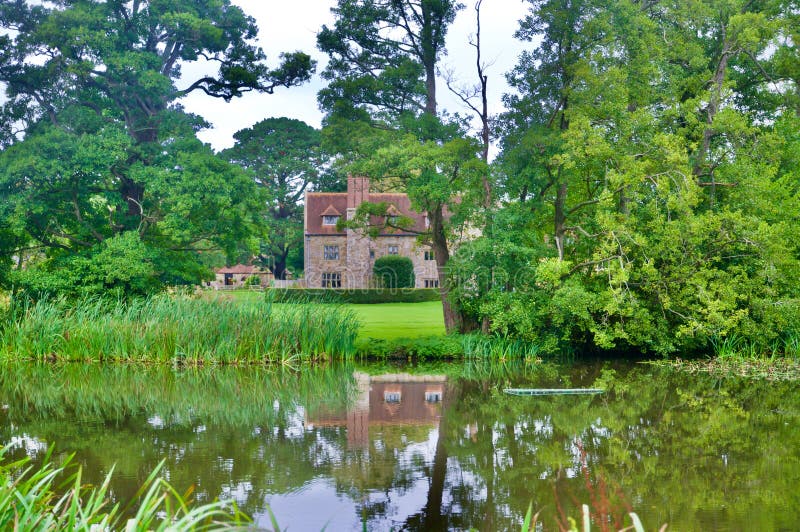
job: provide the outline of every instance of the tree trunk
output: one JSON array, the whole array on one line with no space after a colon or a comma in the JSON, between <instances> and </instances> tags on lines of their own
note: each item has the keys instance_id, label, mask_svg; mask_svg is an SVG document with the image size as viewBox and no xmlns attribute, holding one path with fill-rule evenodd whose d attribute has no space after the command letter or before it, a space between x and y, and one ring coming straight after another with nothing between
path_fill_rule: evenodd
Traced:
<instances>
[{"instance_id":1,"label":"tree trunk","mask_svg":"<svg viewBox=\"0 0 800 532\"><path fill-rule=\"evenodd\" d=\"M120 185L120 193L128 206L127 215L141 219L144 215L143 204L144 186L126 177L122 177Z\"/></svg>"},{"instance_id":2,"label":"tree trunk","mask_svg":"<svg viewBox=\"0 0 800 532\"><path fill-rule=\"evenodd\" d=\"M709 176L710 190L709 205L714 209L716 202L716 184L710 162L711 141L715 135L713 128L713 123L721 103L722 93L728 61L731 53L731 45L727 38L725 26L723 29L724 41L720 59L718 63L712 83L710 98L706 112L706 119L707 127L704 129L701 150L697 157L694 169L695 178L706 174Z\"/></svg>"},{"instance_id":3,"label":"tree trunk","mask_svg":"<svg viewBox=\"0 0 800 532\"><path fill-rule=\"evenodd\" d=\"M273 274L275 279L279 280L283 280L285 277L287 259L288 253L288 249L284 249L282 253L273 254L274 261L273 268Z\"/></svg>"},{"instance_id":4,"label":"tree trunk","mask_svg":"<svg viewBox=\"0 0 800 532\"><path fill-rule=\"evenodd\" d=\"M431 234L431 245L437 266L437 276L439 284L439 288L443 309L444 321L447 334L461 330L462 317L457 307L449 301L449 295L450 289L447 274L447 266L450 257L447 240L444 229L444 223L443 207L439 205L427 213L430 222Z\"/></svg>"},{"instance_id":5,"label":"tree trunk","mask_svg":"<svg viewBox=\"0 0 800 532\"><path fill-rule=\"evenodd\" d=\"M560 261L564 259L564 244L566 213L566 205L567 187L566 183L561 183L558 187L556 196L554 220L554 232L555 240L558 252L558 256Z\"/></svg>"}]
</instances>

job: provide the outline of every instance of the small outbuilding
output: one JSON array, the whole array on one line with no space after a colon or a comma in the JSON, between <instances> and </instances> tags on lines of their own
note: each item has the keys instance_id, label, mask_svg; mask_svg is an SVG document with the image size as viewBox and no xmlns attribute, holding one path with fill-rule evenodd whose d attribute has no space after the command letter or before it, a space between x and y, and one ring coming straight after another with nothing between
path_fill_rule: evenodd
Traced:
<instances>
[{"instance_id":1,"label":"small outbuilding","mask_svg":"<svg viewBox=\"0 0 800 532\"><path fill-rule=\"evenodd\" d=\"M215 280L209 283L210 287L216 289L230 289L241 288L249 286L258 286L262 287L269 286L275 277L269 270L251 265L238 264L234 266L220 268L215 270Z\"/></svg>"}]
</instances>

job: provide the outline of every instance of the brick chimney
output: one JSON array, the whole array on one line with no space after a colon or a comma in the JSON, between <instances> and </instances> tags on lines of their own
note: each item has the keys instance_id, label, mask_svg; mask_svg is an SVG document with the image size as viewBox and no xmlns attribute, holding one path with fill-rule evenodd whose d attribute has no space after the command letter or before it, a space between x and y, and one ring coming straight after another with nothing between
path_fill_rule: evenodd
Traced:
<instances>
[{"instance_id":1,"label":"brick chimney","mask_svg":"<svg viewBox=\"0 0 800 532\"><path fill-rule=\"evenodd\" d=\"M349 175L347 179L347 209L355 209L362 203L368 201L369 197L369 178L361 176L356 177Z\"/></svg>"}]
</instances>

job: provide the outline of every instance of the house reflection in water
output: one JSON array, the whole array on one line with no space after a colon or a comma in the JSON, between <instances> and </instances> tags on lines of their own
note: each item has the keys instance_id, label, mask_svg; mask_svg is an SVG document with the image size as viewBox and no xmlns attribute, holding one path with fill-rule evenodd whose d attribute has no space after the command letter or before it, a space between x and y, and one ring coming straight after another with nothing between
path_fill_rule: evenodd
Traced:
<instances>
[{"instance_id":1,"label":"house reflection in water","mask_svg":"<svg viewBox=\"0 0 800 532\"><path fill-rule=\"evenodd\" d=\"M320 409L306 412L305 424L309 428L346 426L348 446L353 447L365 448L369 446L369 427L387 425L416 425L438 427L442 412L446 386L446 376L430 375L390 374L371 376L357 371L354 375L358 392L357 398L350 408L345 412Z\"/></svg>"}]
</instances>

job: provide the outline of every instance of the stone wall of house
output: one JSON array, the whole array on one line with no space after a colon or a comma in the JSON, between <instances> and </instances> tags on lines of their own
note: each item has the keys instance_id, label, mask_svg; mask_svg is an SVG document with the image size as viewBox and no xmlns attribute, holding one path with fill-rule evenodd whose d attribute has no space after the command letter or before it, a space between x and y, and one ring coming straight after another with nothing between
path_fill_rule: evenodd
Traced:
<instances>
[{"instance_id":1,"label":"stone wall of house","mask_svg":"<svg viewBox=\"0 0 800 532\"><path fill-rule=\"evenodd\" d=\"M345 288L346 278L346 271L348 251L347 246L347 237L343 235L325 235L323 236L309 236L306 240L306 247L305 251L306 257L305 274L306 286L309 288L317 288L321 287L323 273L341 273L342 287ZM326 260L324 254L325 246L339 246L339 256L338 260Z\"/></svg>"},{"instance_id":2,"label":"stone wall of house","mask_svg":"<svg viewBox=\"0 0 800 532\"><path fill-rule=\"evenodd\" d=\"M414 268L417 288L424 288L427 281L437 281L437 269L435 260L425 260L425 251L430 249L426 246L419 246L414 236L388 235L370 239L349 230L348 235L308 236L306 240L306 251L305 285L309 288L318 288L322 286L323 273L341 273L342 288L368 288L372 286L371 282L374 263L377 258L390 254L390 246L397 246L398 255L411 258ZM339 260L325 260L324 255L325 246L339 245Z\"/></svg>"}]
</instances>

